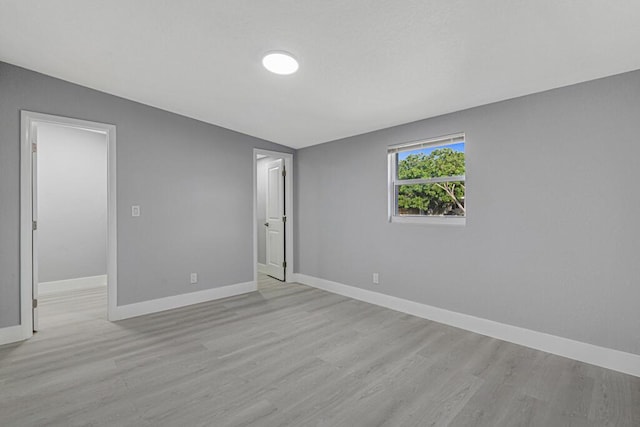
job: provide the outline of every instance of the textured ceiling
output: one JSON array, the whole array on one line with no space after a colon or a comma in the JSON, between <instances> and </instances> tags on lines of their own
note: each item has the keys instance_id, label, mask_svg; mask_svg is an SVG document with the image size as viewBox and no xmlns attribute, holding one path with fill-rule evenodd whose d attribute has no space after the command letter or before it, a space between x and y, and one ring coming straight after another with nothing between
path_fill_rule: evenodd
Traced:
<instances>
[{"instance_id":1,"label":"textured ceiling","mask_svg":"<svg viewBox=\"0 0 640 427\"><path fill-rule=\"evenodd\" d=\"M640 0L367 0L299 0L295 1L129 0L0 0L0 60L56 77L289 146L298 148L484 104L640 68ZM261 66L261 55L270 50L287 50L299 58L300 71L290 77L267 73Z\"/></svg>"}]
</instances>

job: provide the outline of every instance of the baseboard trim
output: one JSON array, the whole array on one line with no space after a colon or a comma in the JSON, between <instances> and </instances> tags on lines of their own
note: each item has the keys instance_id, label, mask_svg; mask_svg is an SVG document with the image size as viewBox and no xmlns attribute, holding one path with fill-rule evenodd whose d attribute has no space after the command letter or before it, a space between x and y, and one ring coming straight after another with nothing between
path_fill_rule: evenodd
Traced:
<instances>
[{"instance_id":1,"label":"baseboard trim","mask_svg":"<svg viewBox=\"0 0 640 427\"><path fill-rule=\"evenodd\" d=\"M257 291L257 284L253 281L231 285L183 294L120 306L116 307L109 320L114 321L145 315L196 304L252 292Z\"/></svg>"},{"instance_id":2,"label":"baseboard trim","mask_svg":"<svg viewBox=\"0 0 640 427\"><path fill-rule=\"evenodd\" d=\"M75 290L88 289L103 286L107 286L107 275L100 275L96 276L93 276L46 282L42 282L38 284L38 293L43 294L66 290Z\"/></svg>"},{"instance_id":3,"label":"baseboard trim","mask_svg":"<svg viewBox=\"0 0 640 427\"><path fill-rule=\"evenodd\" d=\"M24 340L25 338L23 329L21 325L12 326L8 327L0 328L0 345L2 345Z\"/></svg>"},{"instance_id":4,"label":"baseboard trim","mask_svg":"<svg viewBox=\"0 0 640 427\"><path fill-rule=\"evenodd\" d=\"M456 327L480 334L561 356L635 376L640 377L640 355L603 347L506 324L493 321L420 303L311 276L295 272L294 278L296 282L330 292L441 323Z\"/></svg>"},{"instance_id":5,"label":"baseboard trim","mask_svg":"<svg viewBox=\"0 0 640 427\"><path fill-rule=\"evenodd\" d=\"M259 263L257 264L258 268L258 272L264 274L268 274L267 269L267 268L266 264Z\"/></svg>"}]
</instances>

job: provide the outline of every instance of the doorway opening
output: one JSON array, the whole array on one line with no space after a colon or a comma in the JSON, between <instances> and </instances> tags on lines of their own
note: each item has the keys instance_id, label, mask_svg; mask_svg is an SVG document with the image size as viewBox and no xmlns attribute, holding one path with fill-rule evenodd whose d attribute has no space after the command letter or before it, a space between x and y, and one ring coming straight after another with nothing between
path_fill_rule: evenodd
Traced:
<instances>
[{"instance_id":1,"label":"doorway opening","mask_svg":"<svg viewBox=\"0 0 640 427\"><path fill-rule=\"evenodd\" d=\"M293 180L293 154L254 149L254 278L258 285L268 278L284 282L291 282L293 277L293 214L292 210Z\"/></svg>"},{"instance_id":2,"label":"doorway opening","mask_svg":"<svg viewBox=\"0 0 640 427\"><path fill-rule=\"evenodd\" d=\"M115 126L111 125L22 111L21 156L21 320L24 338L30 337L34 332L67 325L109 319L116 304L115 145Z\"/></svg>"}]
</instances>

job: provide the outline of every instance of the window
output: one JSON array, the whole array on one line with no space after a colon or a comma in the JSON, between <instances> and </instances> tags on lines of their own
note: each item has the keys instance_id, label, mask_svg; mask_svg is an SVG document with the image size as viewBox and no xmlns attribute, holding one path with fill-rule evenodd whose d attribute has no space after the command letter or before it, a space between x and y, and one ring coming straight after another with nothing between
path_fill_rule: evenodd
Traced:
<instances>
[{"instance_id":1,"label":"window","mask_svg":"<svg viewBox=\"0 0 640 427\"><path fill-rule=\"evenodd\" d=\"M463 133L429 140L396 145L388 147L389 173L389 218L391 222L404 222L442 224L465 224L466 216L465 193L465 138Z\"/></svg>"}]
</instances>

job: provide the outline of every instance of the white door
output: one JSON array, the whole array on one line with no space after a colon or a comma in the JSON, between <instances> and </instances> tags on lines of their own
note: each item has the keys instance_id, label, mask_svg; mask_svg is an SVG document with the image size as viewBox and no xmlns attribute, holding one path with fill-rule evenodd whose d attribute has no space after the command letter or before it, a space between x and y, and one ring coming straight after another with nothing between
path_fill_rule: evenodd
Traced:
<instances>
[{"instance_id":1,"label":"white door","mask_svg":"<svg viewBox=\"0 0 640 427\"><path fill-rule=\"evenodd\" d=\"M286 266L285 259L285 228L286 216L284 191L285 193L285 182L284 178L285 172L283 159L279 159L271 162L267 165L267 192L266 197L267 201L266 212L267 222L265 223L266 233L266 268L267 274L279 280L285 281L285 272Z\"/></svg>"},{"instance_id":2,"label":"white door","mask_svg":"<svg viewBox=\"0 0 640 427\"><path fill-rule=\"evenodd\" d=\"M33 332L38 331L39 327L37 302L38 302L38 238L37 224L38 218L38 174L37 151L37 128L34 123L31 128L32 160L32 246L32 275L33 311Z\"/></svg>"}]
</instances>

